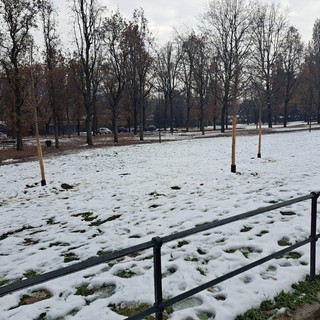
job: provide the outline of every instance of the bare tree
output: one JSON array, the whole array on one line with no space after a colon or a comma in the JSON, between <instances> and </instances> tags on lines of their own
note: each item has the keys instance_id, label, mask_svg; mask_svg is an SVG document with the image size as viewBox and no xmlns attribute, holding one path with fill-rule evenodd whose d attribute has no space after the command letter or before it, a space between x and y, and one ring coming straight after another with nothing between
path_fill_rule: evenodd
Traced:
<instances>
[{"instance_id":1,"label":"bare tree","mask_svg":"<svg viewBox=\"0 0 320 320\"><path fill-rule=\"evenodd\" d=\"M14 101L12 111L12 117L15 124L17 143L16 147L19 151L23 150L22 131L23 114L22 109L24 102L24 89L25 83L23 73L22 71L27 61L28 47L32 41L31 30L36 27L36 20L39 9L41 3L36 0L0 0L0 13L1 17L0 28L0 63L5 72L7 80L13 93Z\"/></svg>"},{"instance_id":2,"label":"bare tree","mask_svg":"<svg viewBox=\"0 0 320 320\"><path fill-rule=\"evenodd\" d=\"M273 3L271 4L260 4L255 10L252 21L254 43L253 58L253 67L256 71L255 78L259 83L263 84L264 101L268 114L268 125L270 129L272 126L272 97L279 88L280 87L275 86L272 80L274 79L273 74L279 56L283 53L284 43L287 31L287 19L280 7Z\"/></svg>"},{"instance_id":3,"label":"bare tree","mask_svg":"<svg viewBox=\"0 0 320 320\"><path fill-rule=\"evenodd\" d=\"M82 70L81 62L76 58L69 60L67 66L66 87L67 95L65 100L63 109L66 121L67 121L67 132L70 137L70 131L71 119L77 122L77 131L79 136L82 125L82 119L86 116L86 112L83 101L84 99L83 95L79 89L81 88Z\"/></svg>"},{"instance_id":4,"label":"bare tree","mask_svg":"<svg viewBox=\"0 0 320 320\"><path fill-rule=\"evenodd\" d=\"M163 92L165 99L165 108L169 107L170 113L170 132L173 133L174 125L174 98L180 93L181 87L180 89L179 75L181 66L180 62L182 57L182 50L180 42L168 42L158 51L155 65L155 69L157 80L158 85L157 86L159 92ZM165 113L165 121L168 119ZM166 130L166 122L164 126Z\"/></svg>"},{"instance_id":5,"label":"bare tree","mask_svg":"<svg viewBox=\"0 0 320 320\"><path fill-rule=\"evenodd\" d=\"M118 142L118 126L120 102L123 97L125 87L127 80L127 62L129 53L129 49L124 40L124 33L128 25L125 19L121 15L119 11L117 11L103 21L103 26L102 30L103 38L103 47L105 56L105 60L103 66L103 74L102 87L112 112L112 124L114 136L114 142Z\"/></svg>"},{"instance_id":6,"label":"bare tree","mask_svg":"<svg viewBox=\"0 0 320 320\"><path fill-rule=\"evenodd\" d=\"M57 98L58 94L56 86L55 75L57 73L60 53L58 48L59 42L59 38L57 34L56 27L56 13L53 7L51 0L47 0L43 2L42 13L43 32L45 48L44 53L45 60L47 72L47 85L48 93L49 107L52 113L54 126L55 146L57 148L59 148L59 132L58 128L59 122L59 111L57 102Z\"/></svg>"},{"instance_id":7,"label":"bare tree","mask_svg":"<svg viewBox=\"0 0 320 320\"><path fill-rule=\"evenodd\" d=\"M312 41L314 54L315 68L315 81L318 89L317 92L318 101L317 114L317 122L320 123L320 91L319 87L320 81L320 20L318 17L315 22L313 28L313 32Z\"/></svg>"},{"instance_id":8,"label":"bare tree","mask_svg":"<svg viewBox=\"0 0 320 320\"><path fill-rule=\"evenodd\" d=\"M209 92L212 75L213 71L212 68L213 64L212 63L211 52L207 41L207 37L203 35L200 35L194 38L194 44L195 48L193 72L194 86L194 90L196 95L198 99L199 107L200 129L203 136L205 133L205 117L204 113L209 97Z\"/></svg>"},{"instance_id":9,"label":"bare tree","mask_svg":"<svg viewBox=\"0 0 320 320\"><path fill-rule=\"evenodd\" d=\"M141 129L144 127L146 99L150 92L152 86L150 84L150 71L153 61L151 54L151 50L153 45L153 38L148 28L148 22L144 16L144 12L141 8L140 10L135 10L133 14L133 18L128 25L124 33L124 37L125 45L128 49L127 72L128 81L127 84L127 91L128 91L131 103L134 122L134 131L136 134L138 123ZM143 141L143 130L140 130L140 140Z\"/></svg>"},{"instance_id":10,"label":"bare tree","mask_svg":"<svg viewBox=\"0 0 320 320\"><path fill-rule=\"evenodd\" d=\"M100 37L101 17L103 7L99 5L97 0L73 0L73 9L75 17L75 24L74 29L77 48L77 53L80 59L82 68L81 83L82 83L81 90L83 95L86 112L86 120L87 142L88 145L93 145L92 133L93 125L93 120L94 104L98 87L94 82L97 79L98 65L100 55L101 45Z\"/></svg>"},{"instance_id":11,"label":"bare tree","mask_svg":"<svg viewBox=\"0 0 320 320\"><path fill-rule=\"evenodd\" d=\"M190 120L190 116L193 103L192 102L193 93L194 71L196 44L196 35L194 31L192 31L187 34L178 36L178 40L182 42L182 46L181 71L180 75L182 84L184 85L182 89L185 95L186 99L186 131L189 131Z\"/></svg>"},{"instance_id":12,"label":"bare tree","mask_svg":"<svg viewBox=\"0 0 320 320\"><path fill-rule=\"evenodd\" d=\"M303 50L304 48L300 35L297 29L291 26L288 30L285 38L284 45L283 55L282 56L285 75L285 81L284 104L284 127L288 126L287 125L288 117L288 107L289 103L293 97L296 88L298 83L298 77L301 70Z\"/></svg>"},{"instance_id":13,"label":"bare tree","mask_svg":"<svg viewBox=\"0 0 320 320\"><path fill-rule=\"evenodd\" d=\"M203 30L211 37L211 41L214 49L213 54L216 56L218 80L221 85L221 89L220 100L222 104L221 117L221 131L223 133L228 124L229 105L234 106L237 99L241 91L244 81L244 67L248 57L251 40L251 34L249 30L252 15L253 3L243 0L213 0L209 2L207 10L203 17Z\"/></svg>"}]
</instances>

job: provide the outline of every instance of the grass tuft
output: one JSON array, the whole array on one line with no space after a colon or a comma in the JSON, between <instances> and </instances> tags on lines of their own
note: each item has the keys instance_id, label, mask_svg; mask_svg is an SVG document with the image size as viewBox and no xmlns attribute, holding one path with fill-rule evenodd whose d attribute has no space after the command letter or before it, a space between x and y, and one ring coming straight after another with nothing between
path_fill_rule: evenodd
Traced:
<instances>
[{"instance_id":1,"label":"grass tuft","mask_svg":"<svg viewBox=\"0 0 320 320\"><path fill-rule=\"evenodd\" d=\"M296 309L306 303L320 302L317 294L320 290L320 277L318 276L315 280L311 280L309 276L303 281L299 282L292 285L292 290L288 292L281 291L273 300L267 300L261 303L260 308L253 308L249 310L245 313L241 315L237 316L235 320L259 320L276 319L280 317L277 314L278 310L285 308L285 315L289 317Z\"/></svg>"},{"instance_id":2,"label":"grass tuft","mask_svg":"<svg viewBox=\"0 0 320 320\"><path fill-rule=\"evenodd\" d=\"M185 240L180 240L182 241L178 241L178 243L177 247L179 248L185 245L188 245L189 243L189 242Z\"/></svg>"},{"instance_id":3,"label":"grass tuft","mask_svg":"<svg viewBox=\"0 0 320 320\"><path fill-rule=\"evenodd\" d=\"M253 228L249 226L243 226L243 228L239 231L242 232L247 232L251 230Z\"/></svg>"},{"instance_id":4,"label":"grass tuft","mask_svg":"<svg viewBox=\"0 0 320 320\"><path fill-rule=\"evenodd\" d=\"M128 317L133 316L144 311L145 310L151 308L151 306L147 304L121 304L119 305L111 304L107 306L113 311L119 314L120 315L126 316ZM152 320L156 319L152 316L148 316L143 319L147 320ZM164 315L163 320L169 319L165 316Z\"/></svg>"},{"instance_id":5,"label":"grass tuft","mask_svg":"<svg viewBox=\"0 0 320 320\"><path fill-rule=\"evenodd\" d=\"M84 283L82 284L78 287L76 287L76 293L74 294L84 296L86 296L84 297L94 294L95 290L93 289L88 289L89 284L88 283Z\"/></svg>"},{"instance_id":6,"label":"grass tuft","mask_svg":"<svg viewBox=\"0 0 320 320\"><path fill-rule=\"evenodd\" d=\"M114 275L119 277L122 278L130 278L136 275L136 273L130 270L126 269L119 271L114 274Z\"/></svg>"},{"instance_id":7,"label":"grass tuft","mask_svg":"<svg viewBox=\"0 0 320 320\"><path fill-rule=\"evenodd\" d=\"M73 252L69 252L65 254L64 257L64 263L66 263L74 261L80 260L78 256L74 253Z\"/></svg>"},{"instance_id":8,"label":"grass tuft","mask_svg":"<svg viewBox=\"0 0 320 320\"><path fill-rule=\"evenodd\" d=\"M280 214L284 216L291 216L296 215L296 213L292 211L280 211Z\"/></svg>"},{"instance_id":9,"label":"grass tuft","mask_svg":"<svg viewBox=\"0 0 320 320\"><path fill-rule=\"evenodd\" d=\"M288 246L292 245L292 244L287 237L284 237L278 241L278 245L281 246Z\"/></svg>"}]
</instances>

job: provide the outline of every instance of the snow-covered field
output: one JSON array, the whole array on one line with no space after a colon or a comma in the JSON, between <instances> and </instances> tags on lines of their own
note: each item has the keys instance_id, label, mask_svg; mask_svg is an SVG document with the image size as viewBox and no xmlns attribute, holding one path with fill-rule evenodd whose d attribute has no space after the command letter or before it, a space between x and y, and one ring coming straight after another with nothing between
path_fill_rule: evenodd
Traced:
<instances>
[{"instance_id":1,"label":"snow-covered field","mask_svg":"<svg viewBox=\"0 0 320 320\"><path fill-rule=\"evenodd\" d=\"M164 236L215 220L227 217L319 190L320 131L281 133L263 136L262 159L256 159L258 136L242 136L237 138L237 175L230 172L231 137L222 137L88 150L84 152L45 159L45 166L47 185L43 187L36 183L41 179L37 161L0 166L0 257L0 284L54 270L87 258L147 241L156 236ZM281 210L277 210L163 245L163 289L165 298L179 294L246 264L281 249L283 245L301 240L308 236L310 225L310 202L306 201ZM126 318L111 310L110 305L153 304L153 270L150 250L117 262L104 264L27 289L0 298L0 320L55 319L105 319L116 320ZM271 298L280 291L290 289L291 284L304 278L309 271L309 246L296 250L302 257L275 259L203 292L186 302L175 305L168 319L209 319L230 320L266 299ZM20 305L23 295L31 294L37 288L49 290L51 297L29 305ZM78 287L93 289L90 295L77 294ZM65 183L74 188L66 190L60 186Z\"/></svg>"}]
</instances>

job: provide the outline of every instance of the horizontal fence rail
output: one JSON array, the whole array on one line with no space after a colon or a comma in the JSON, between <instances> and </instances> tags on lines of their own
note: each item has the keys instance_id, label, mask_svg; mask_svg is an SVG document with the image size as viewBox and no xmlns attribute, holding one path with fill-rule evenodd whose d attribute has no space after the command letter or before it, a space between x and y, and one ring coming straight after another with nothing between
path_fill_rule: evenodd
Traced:
<instances>
[{"instance_id":1,"label":"horizontal fence rail","mask_svg":"<svg viewBox=\"0 0 320 320\"><path fill-rule=\"evenodd\" d=\"M310 243L310 276L313 280L316 275L316 242L320 236L317 232L317 201L320 195L320 192L312 192L312 193L275 204L250 211L227 218L208 223L163 237L155 237L151 240L125 249L114 252L110 255L98 257L93 257L75 264L36 276L33 278L19 281L0 287L0 297L10 293L70 274L84 270L88 268L133 254L139 251L153 248L154 282L154 306L126 319L127 320L140 320L152 314L156 314L156 320L163 320L163 313L166 308L178 302L242 273L247 271L272 259L279 257L296 249ZM163 244L202 232L209 230L237 221L248 218L294 204L305 201L311 199L311 225L309 237L301 241L230 272L220 277L211 280L199 286L167 300L163 302L161 261L161 248Z\"/></svg>"}]
</instances>

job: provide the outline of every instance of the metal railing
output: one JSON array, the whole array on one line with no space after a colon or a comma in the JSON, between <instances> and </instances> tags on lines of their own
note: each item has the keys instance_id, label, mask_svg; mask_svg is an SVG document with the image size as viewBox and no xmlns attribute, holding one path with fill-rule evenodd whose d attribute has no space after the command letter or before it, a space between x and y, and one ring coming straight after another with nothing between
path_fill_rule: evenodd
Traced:
<instances>
[{"instance_id":1,"label":"metal railing","mask_svg":"<svg viewBox=\"0 0 320 320\"><path fill-rule=\"evenodd\" d=\"M313 280L316 275L316 242L320 236L317 232L317 202L320 192L312 192L312 193L265 207L250 211L234 216L195 227L187 230L163 237L155 237L150 241L121 250L115 252L107 256L93 257L81 262L53 271L38 275L33 278L19 281L0 287L0 296L25 288L86 269L91 267L127 256L140 251L153 248L154 284L154 305L140 313L130 317L126 320L140 320L151 314L156 314L156 320L162 320L164 309L178 302L242 273L247 271L272 259L279 257L309 243L310 243L310 276ZM163 301L161 258L161 249L163 244L195 234L209 230L234 222L297 203L305 201L311 199L311 227L309 237L303 240L246 265L215 279L209 281L199 286L167 300Z\"/></svg>"}]
</instances>

